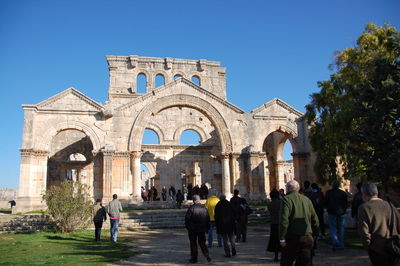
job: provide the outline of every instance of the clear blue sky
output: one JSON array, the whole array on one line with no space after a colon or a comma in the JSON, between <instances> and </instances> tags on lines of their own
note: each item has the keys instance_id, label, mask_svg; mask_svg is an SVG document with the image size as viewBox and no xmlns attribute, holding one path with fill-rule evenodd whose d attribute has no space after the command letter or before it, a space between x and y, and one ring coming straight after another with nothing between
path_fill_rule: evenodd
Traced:
<instances>
[{"instance_id":1,"label":"clear blue sky","mask_svg":"<svg viewBox=\"0 0 400 266\"><path fill-rule=\"evenodd\" d=\"M70 87L74 87L96 101L104 103L107 99L108 73L105 55L132 55L217 60L227 67L227 90L228 100L248 112L277 96L301 112L309 101L309 94L317 91L316 81L329 79L328 65L332 63L334 51L353 46L368 21L381 25L386 22L400 29L400 1L396 0L274 1L259 0L253 1L214 0L192 1L136 1L70 0L66 1L48 0L27 1L13 0L1 0L0 5L0 89L2 105L1 118L0 188L13 188L18 186L21 139L23 124L23 112L20 104L35 104Z\"/></svg>"}]
</instances>

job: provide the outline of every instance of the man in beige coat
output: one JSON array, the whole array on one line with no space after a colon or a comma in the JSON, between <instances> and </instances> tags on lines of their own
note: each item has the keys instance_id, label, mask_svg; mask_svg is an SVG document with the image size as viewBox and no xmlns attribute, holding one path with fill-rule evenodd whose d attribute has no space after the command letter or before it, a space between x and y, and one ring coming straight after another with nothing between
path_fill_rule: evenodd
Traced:
<instances>
[{"instance_id":1,"label":"man in beige coat","mask_svg":"<svg viewBox=\"0 0 400 266\"><path fill-rule=\"evenodd\" d=\"M391 218L392 209L388 202L378 198L378 191L376 186L372 183L364 183L361 188L362 196L365 203L358 208L358 231L365 247L368 251L369 257L373 265L380 266L385 265L392 266L396 265L400 260L385 250L385 243L390 237L390 231L389 222ZM394 212L393 227L393 234L399 234L400 230L400 215L394 206L393 208Z\"/></svg>"}]
</instances>

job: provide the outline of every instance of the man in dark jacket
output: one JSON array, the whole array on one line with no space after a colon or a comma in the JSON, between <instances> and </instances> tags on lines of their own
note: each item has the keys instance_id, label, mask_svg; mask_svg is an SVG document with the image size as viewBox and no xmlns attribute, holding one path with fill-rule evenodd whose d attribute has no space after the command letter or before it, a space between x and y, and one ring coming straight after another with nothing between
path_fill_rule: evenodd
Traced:
<instances>
[{"instance_id":1,"label":"man in dark jacket","mask_svg":"<svg viewBox=\"0 0 400 266\"><path fill-rule=\"evenodd\" d=\"M239 197L239 192L236 188L234 191L234 195L231 199L230 202L235 212L235 226L236 242L243 241L241 242L246 242L248 216L251 212L251 210L247 203L246 199Z\"/></svg>"},{"instance_id":2,"label":"man in dark jacket","mask_svg":"<svg viewBox=\"0 0 400 266\"><path fill-rule=\"evenodd\" d=\"M292 265L295 260L297 265L309 266L312 265L312 250L314 241L313 236L319 235L319 222L313 206L309 199L297 192L300 190L299 183L295 180L291 180L286 185L287 195L282 199L279 217L279 238L282 249L281 265L286 266Z\"/></svg>"},{"instance_id":3,"label":"man in dark jacket","mask_svg":"<svg viewBox=\"0 0 400 266\"><path fill-rule=\"evenodd\" d=\"M197 263L198 252L197 243L198 243L201 249L203 254L206 258L209 263L211 260L208 249L206 245L206 240L205 233L208 232L209 226L209 217L208 212L201 204L199 195L194 195L193 198L194 204L189 207L186 213L185 218L185 225L188 231L189 241L190 239L191 259L188 261L191 263Z\"/></svg>"},{"instance_id":4,"label":"man in dark jacket","mask_svg":"<svg viewBox=\"0 0 400 266\"><path fill-rule=\"evenodd\" d=\"M328 214L328 221L329 229L332 241L332 250L340 249L344 249L344 216L346 212L347 206L348 205L346 192L339 189L340 185L340 181L334 180L332 183L332 189L328 190L325 197L326 202L326 206Z\"/></svg>"},{"instance_id":5,"label":"man in dark jacket","mask_svg":"<svg viewBox=\"0 0 400 266\"><path fill-rule=\"evenodd\" d=\"M105 222L107 218L106 214L106 210L104 206L102 204L100 199L97 199L93 207L93 220L95 227L95 241L98 242L101 240L101 231L103 223L104 220Z\"/></svg>"},{"instance_id":6,"label":"man in dark jacket","mask_svg":"<svg viewBox=\"0 0 400 266\"><path fill-rule=\"evenodd\" d=\"M235 224L234 221L234 217L235 213L231 203L226 200L226 196L223 194L219 196L220 200L217 204L215 208L215 225L216 223L217 234L221 234L223 239L223 244L225 253L225 257L231 257L236 255L236 251L235 244L233 237L233 233ZM230 243L231 249L228 244L228 239Z\"/></svg>"}]
</instances>

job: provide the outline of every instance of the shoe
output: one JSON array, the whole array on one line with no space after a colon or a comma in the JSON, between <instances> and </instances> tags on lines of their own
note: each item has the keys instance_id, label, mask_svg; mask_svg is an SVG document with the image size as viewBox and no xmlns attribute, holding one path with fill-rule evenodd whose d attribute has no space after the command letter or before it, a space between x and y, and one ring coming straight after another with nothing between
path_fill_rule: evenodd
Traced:
<instances>
[{"instance_id":1,"label":"shoe","mask_svg":"<svg viewBox=\"0 0 400 266\"><path fill-rule=\"evenodd\" d=\"M211 262L213 260L209 257L205 258L207 259L207 262Z\"/></svg>"},{"instance_id":2,"label":"shoe","mask_svg":"<svg viewBox=\"0 0 400 266\"><path fill-rule=\"evenodd\" d=\"M235 256L237 254L235 249L232 249L232 256Z\"/></svg>"},{"instance_id":3,"label":"shoe","mask_svg":"<svg viewBox=\"0 0 400 266\"><path fill-rule=\"evenodd\" d=\"M231 255L229 254L225 254L224 257L231 257Z\"/></svg>"},{"instance_id":4,"label":"shoe","mask_svg":"<svg viewBox=\"0 0 400 266\"><path fill-rule=\"evenodd\" d=\"M189 263L195 264L193 263L197 263L197 260L191 259L190 258Z\"/></svg>"}]
</instances>

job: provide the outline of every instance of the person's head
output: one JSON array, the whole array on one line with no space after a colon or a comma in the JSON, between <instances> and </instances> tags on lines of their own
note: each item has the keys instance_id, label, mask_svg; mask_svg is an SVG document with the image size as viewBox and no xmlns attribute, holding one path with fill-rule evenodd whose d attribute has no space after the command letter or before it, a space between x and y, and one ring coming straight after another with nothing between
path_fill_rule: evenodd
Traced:
<instances>
[{"instance_id":1,"label":"person's head","mask_svg":"<svg viewBox=\"0 0 400 266\"><path fill-rule=\"evenodd\" d=\"M309 189L310 185L310 181L306 180L307 181L304 181L303 185L304 183L304 189Z\"/></svg>"},{"instance_id":2,"label":"person's head","mask_svg":"<svg viewBox=\"0 0 400 266\"><path fill-rule=\"evenodd\" d=\"M101 203L101 199L96 199L96 203Z\"/></svg>"},{"instance_id":3,"label":"person's head","mask_svg":"<svg viewBox=\"0 0 400 266\"><path fill-rule=\"evenodd\" d=\"M274 188L270 193L270 195L269 193L271 199L275 199L279 198L280 194L279 191Z\"/></svg>"},{"instance_id":4,"label":"person's head","mask_svg":"<svg viewBox=\"0 0 400 266\"><path fill-rule=\"evenodd\" d=\"M209 194L211 196L216 196L217 194L217 190L215 188L211 188L213 189L210 189Z\"/></svg>"},{"instance_id":5,"label":"person's head","mask_svg":"<svg viewBox=\"0 0 400 266\"><path fill-rule=\"evenodd\" d=\"M221 193L219 196L219 198L222 202L222 200L226 200L226 198L225 194Z\"/></svg>"},{"instance_id":6,"label":"person's head","mask_svg":"<svg viewBox=\"0 0 400 266\"><path fill-rule=\"evenodd\" d=\"M317 183L312 183L311 186L312 189L319 190L319 187Z\"/></svg>"},{"instance_id":7,"label":"person's head","mask_svg":"<svg viewBox=\"0 0 400 266\"><path fill-rule=\"evenodd\" d=\"M239 195L239 191L240 190L236 189L234 191L234 196L238 196Z\"/></svg>"},{"instance_id":8,"label":"person's head","mask_svg":"<svg viewBox=\"0 0 400 266\"><path fill-rule=\"evenodd\" d=\"M192 196L193 202L196 203L200 203L200 196L196 194Z\"/></svg>"},{"instance_id":9,"label":"person's head","mask_svg":"<svg viewBox=\"0 0 400 266\"><path fill-rule=\"evenodd\" d=\"M362 183L360 182L356 184L356 186L359 192L360 190L361 192Z\"/></svg>"},{"instance_id":10,"label":"person's head","mask_svg":"<svg viewBox=\"0 0 400 266\"><path fill-rule=\"evenodd\" d=\"M371 183L372 182L368 182L363 184L362 183L361 190L362 196L364 201L368 201L372 198L374 198L378 197L378 190L375 184Z\"/></svg>"},{"instance_id":11,"label":"person's head","mask_svg":"<svg viewBox=\"0 0 400 266\"><path fill-rule=\"evenodd\" d=\"M113 199L117 199L118 198L117 194L113 194Z\"/></svg>"},{"instance_id":12,"label":"person's head","mask_svg":"<svg viewBox=\"0 0 400 266\"><path fill-rule=\"evenodd\" d=\"M181 191L182 190L178 189L178 193L181 193Z\"/></svg>"},{"instance_id":13,"label":"person's head","mask_svg":"<svg viewBox=\"0 0 400 266\"><path fill-rule=\"evenodd\" d=\"M280 188L282 189L279 189L279 193L283 196L285 195L285 193L284 189Z\"/></svg>"},{"instance_id":14,"label":"person's head","mask_svg":"<svg viewBox=\"0 0 400 266\"><path fill-rule=\"evenodd\" d=\"M300 188L299 183L295 180L290 180L290 181L286 183L286 188L287 192L296 191L298 192Z\"/></svg>"}]
</instances>

